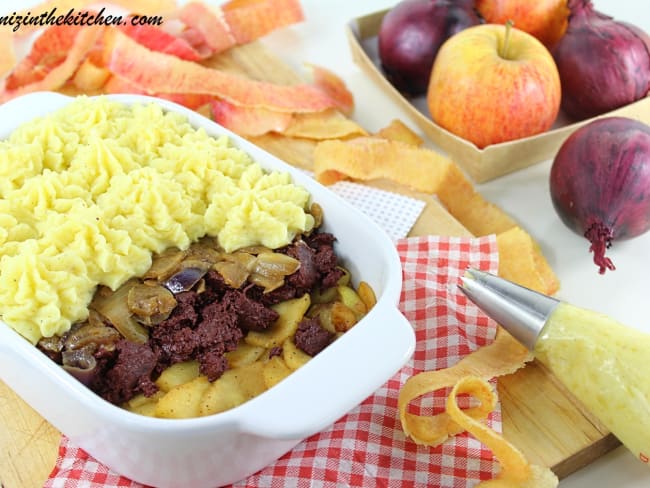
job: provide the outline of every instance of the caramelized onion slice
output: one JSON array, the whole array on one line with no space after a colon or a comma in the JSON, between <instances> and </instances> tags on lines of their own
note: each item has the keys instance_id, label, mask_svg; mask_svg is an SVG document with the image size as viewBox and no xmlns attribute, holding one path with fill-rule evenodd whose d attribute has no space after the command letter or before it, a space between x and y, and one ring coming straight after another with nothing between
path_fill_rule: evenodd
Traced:
<instances>
[{"instance_id":1,"label":"caramelized onion slice","mask_svg":"<svg viewBox=\"0 0 650 488\"><path fill-rule=\"evenodd\" d=\"M257 256L251 273L249 277L249 281L256 285L264 288L264 293L268 293L280 287L284 284L284 278L298 270L300 266L300 261L290 256L281 253L274 252L270 253L262 253Z\"/></svg>"},{"instance_id":2,"label":"caramelized onion slice","mask_svg":"<svg viewBox=\"0 0 650 488\"><path fill-rule=\"evenodd\" d=\"M275 278L269 277L256 273L252 273L249 277L249 282L261 287L264 288L263 293L268 293L276 289L281 287L284 283L284 278Z\"/></svg>"},{"instance_id":3,"label":"caramelized onion slice","mask_svg":"<svg viewBox=\"0 0 650 488\"><path fill-rule=\"evenodd\" d=\"M137 284L131 288L127 296L127 304L129 309L140 323L149 326L156 325L168 318L177 303L175 298L169 289L157 284Z\"/></svg>"},{"instance_id":4,"label":"caramelized onion slice","mask_svg":"<svg viewBox=\"0 0 650 488\"><path fill-rule=\"evenodd\" d=\"M221 275L227 285L236 289L240 288L247 280L250 274L247 268L239 262L225 260L217 263L214 265L214 269Z\"/></svg>"},{"instance_id":5,"label":"caramelized onion slice","mask_svg":"<svg viewBox=\"0 0 650 488\"><path fill-rule=\"evenodd\" d=\"M251 254L256 256L263 253L273 253L274 251L266 246L258 245L250 246L241 248L235 252L238 253L244 253Z\"/></svg>"},{"instance_id":6,"label":"caramelized onion slice","mask_svg":"<svg viewBox=\"0 0 650 488\"><path fill-rule=\"evenodd\" d=\"M260 275L270 278L283 278L297 271L300 266L300 261L290 256L280 253L265 253L257 256L257 258L253 272Z\"/></svg>"},{"instance_id":7,"label":"caramelized onion slice","mask_svg":"<svg viewBox=\"0 0 650 488\"><path fill-rule=\"evenodd\" d=\"M92 308L104 317L129 341L137 343L145 343L148 339L148 333L146 329L134 319L128 307L127 298L130 289L138 283L132 279L113 292L107 288L102 288L96 294L91 305Z\"/></svg>"},{"instance_id":8,"label":"caramelized onion slice","mask_svg":"<svg viewBox=\"0 0 650 488\"><path fill-rule=\"evenodd\" d=\"M164 281L174 274L173 273L179 269L181 263L188 253L174 248L173 249L169 249L153 257L152 264L148 271L142 276L146 279L155 279L159 281Z\"/></svg>"},{"instance_id":9,"label":"caramelized onion slice","mask_svg":"<svg viewBox=\"0 0 650 488\"><path fill-rule=\"evenodd\" d=\"M187 257L184 262L193 261L197 260L205 263L212 264L219 261L222 257L222 253L217 249L220 249L216 241L209 238L205 238L194 244L189 248Z\"/></svg>"},{"instance_id":10,"label":"caramelized onion slice","mask_svg":"<svg viewBox=\"0 0 650 488\"><path fill-rule=\"evenodd\" d=\"M250 253L238 251L230 254L224 254L222 258L226 261L237 264L244 268L248 272L253 271L255 267L257 259L256 256Z\"/></svg>"},{"instance_id":11,"label":"caramelized onion slice","mask_svg":"<svg viewBox=\"0 0 650 488\"><path fill-rule=\"evenodd\" d=\"M66 351L71 351L80 350L90 346L96 347L100 345L111 345L118 341L121 337L119 332L114 328L103 325L98 325L87 323L71 331L66 335L64 343Z\"/></svg>"}]
</instances>

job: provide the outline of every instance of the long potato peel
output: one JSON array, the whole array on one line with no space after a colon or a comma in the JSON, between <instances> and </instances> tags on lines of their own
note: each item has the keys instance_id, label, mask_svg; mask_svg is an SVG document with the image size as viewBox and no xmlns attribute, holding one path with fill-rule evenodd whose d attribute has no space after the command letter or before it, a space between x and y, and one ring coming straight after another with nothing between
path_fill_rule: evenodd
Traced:
<instances>
[{"instance_id":1,"label":"long potato peel","mask_svg":"<svg viewBox=\"0 0 650 488\"><path fill-rule=\"evenodd\" d=\"M295 114L290 123L282 132L285 136L304 138L316 140L341 139L351 137L366 135L366 131L357 123L341 114L340 112L334 109L330 109L319 112L309 113Z\"/></svg>"},{"instance_id":2,"label":"long potato peel","mask_svg":"<svg viewBox=\"0 0 650 488\"><path fill-rule=\"evenodd\" d=\"M421 145L417 136L393 121L388 127L379 131L376 135L345 140L329 140L320 142L313 152L313 168L317 179L324 184L331 184L344 179L367 181L386 179L423 193L435 194L451 215L475 236L496 234L502 259L499 272L502 276L546 294L554 294L559 288L559 282L545 258L539 246L528 233L519 226L516 221L496 205L486 200L474 187L461 170L451 159Z\"/></svg>"},{"instance_id":3,"label":"long potato peel","mask_svg":"<svg viewBox=\"0 0 650 488\"><path fill-rule=\"evenodd\" d=\"M395 140L389 140L371 136L357 138L345 141L337 140L329 140L319 143L314 151L314 170L316 178L322 183L331 184L345 177L365 181L376 179L387 178L401 184L428 193L442 185L453 167L451 160L435 152Z\"/></svg>"},{"instance_id":4,"label":"long potato peel","mask_svg":"<svg viewBox=\"0 0 650 488\"><path fill-rule=\"evenodd\" d=\"M499 257L499 267L498 274L502 277L544 294L553 294L559 289L559 281L541 252L539 245L529 234L519 227L515 226L496 235Z\"/></svg>"},{"instance_id":5,"label":"long potato peel","mask_svg":"<svg viewBox=\"0 0 650 488\"><path fill-rule=\"evenodd\" d=\"M432 446L438 445L452 436L462 432L463 428L459 425L445 412L430 416L416 414L409 411L408 407L411 402L422 396L444 388L452 387L464 376L475 376L486 379L513 373L532 358L530 352L501 328L493 342L476 350L451 367L434 371L424 371L411 376L400 389L398 400L398 408L403 431L417 443ZM470 410L468 414L478 419L485 419L494 407L487 410Z\"/></svg>"},{"instance_id":6,"label":"long potato peel","mask_svg":"<svg viewBox=\"0 0 650 488\"><path fill-rule=\"evenodd\" d=\"M475 376L465 376L455 383L446 402L446 412L453 420L457 424L470 433L491 450L500 463L502 469L494 479L478 483L477 488L553 488L558 486L559 480L548 468L536 465L531 465L517 448L508 442L500 435L478 420L467 410L463 410L458 406L457 397L461 394L468 394L480 401L479 409L489 409L496 403L496 397L489 383L483 379Z\"/></svg>"},{"instance_id":7,"label":"long potato peel","mask_svg":"<svg viewBox=\"0 0 650 488\"><path fill-rule=\"evenodd\" d=\"M424 140L404 123L399 119L393 119L388 125L382 128L375 134L376 136L384 139L400 141L415 146L421 146L424 144Z\"/></svg>"}]
</instances>

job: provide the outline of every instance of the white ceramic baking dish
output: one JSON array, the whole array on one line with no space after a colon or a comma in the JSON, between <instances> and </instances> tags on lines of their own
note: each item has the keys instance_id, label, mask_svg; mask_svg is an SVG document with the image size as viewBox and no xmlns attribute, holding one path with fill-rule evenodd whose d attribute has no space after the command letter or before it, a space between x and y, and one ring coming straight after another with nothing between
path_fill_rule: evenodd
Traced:
<instances>
[{"instance_id":1,"label":"white ceramic baking dish","mask_svg":"<svg viewBox=\"0 0 650 488\"><path fill-rule=\"evenodd\" d=\"M277 459L305 438L326 428L369 396L398 370L412 354L415 341L412 327L397 309L402 280L401 267L394 244L375 223L335 194L306 175L204 117L173 103L147 97L128 95L113 95L108 97L125 103L156 102L168 110L184 114L195 127L203 127L210 135L226 134L265 168L291 172L295 182L307 188L324 210L326 229L338 237L337 251L354 276L368 282L377 293L378 303L356 326L302 368L262 395L230 411L207 417L178 420L149 418L128 412L101 399L54 363L5 324L0 322L0 378L74 443L117 472L139 482L159 487L215 487L234 482L254 473ZM72 98L53 93L42 92L23 96L0 106L0 139L4 139L20 124L69 104Z\"/></svg>"}]
</instances>

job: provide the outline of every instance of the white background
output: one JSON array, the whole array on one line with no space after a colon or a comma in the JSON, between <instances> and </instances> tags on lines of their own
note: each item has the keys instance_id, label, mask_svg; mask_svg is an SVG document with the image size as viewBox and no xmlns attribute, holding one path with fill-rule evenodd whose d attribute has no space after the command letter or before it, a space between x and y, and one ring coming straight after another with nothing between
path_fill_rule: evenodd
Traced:
<instances>
[{"instance_id":1,"label":"white background","mask_svg":"<svg viewBox=\"0 0 650 488\"><path fill-rule=\"evenodd\" d=\"M548 161L478 187L485 197L499 205L519 221L539 242L562 284L559 296L576 304L604 312L631 326L650 332L650 233L633 240L615 243L609 254L618 270L599 276L588 251L588 242L562 226L552 207L548 192L548 172L551 165ZM392 6L397 0L302 0L306 22L269 35L264 41L278 54L297 68L305 61L331 68L344 79L355 96L356 107L354 118L370 131L381 128L394 118L400 118L416 130L414 122L374 85L352 60L343 27L350 19ZM642 464L623 448L619 448L560 482L560 488L638 488L650 486L650 467ZM618 19L631 22L650 33L650 13L647 2L636 0L594 0L597 9ZM30 0L1 3L0 13L7 13L37 3Z\"/></svg>"}]
</instances>

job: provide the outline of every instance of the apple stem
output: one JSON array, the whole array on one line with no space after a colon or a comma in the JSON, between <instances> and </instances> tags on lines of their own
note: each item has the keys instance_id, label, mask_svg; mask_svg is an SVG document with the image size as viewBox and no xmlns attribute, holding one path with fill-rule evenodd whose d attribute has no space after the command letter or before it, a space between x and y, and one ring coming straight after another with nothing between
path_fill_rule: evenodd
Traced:
<instances>
[{"instance_id":1,"label":"apple stem","mask_svg":"<svg viewBox=\"0 0 650 488\"><path fill-rule=\"evenodd\" d=\"M503 59L508 59L508 50L510 38L511 30L514 24L514 20L508 19L505 24L505 33L504 40L502 45L500 54Z\"/></svg>"}]
</instances>

